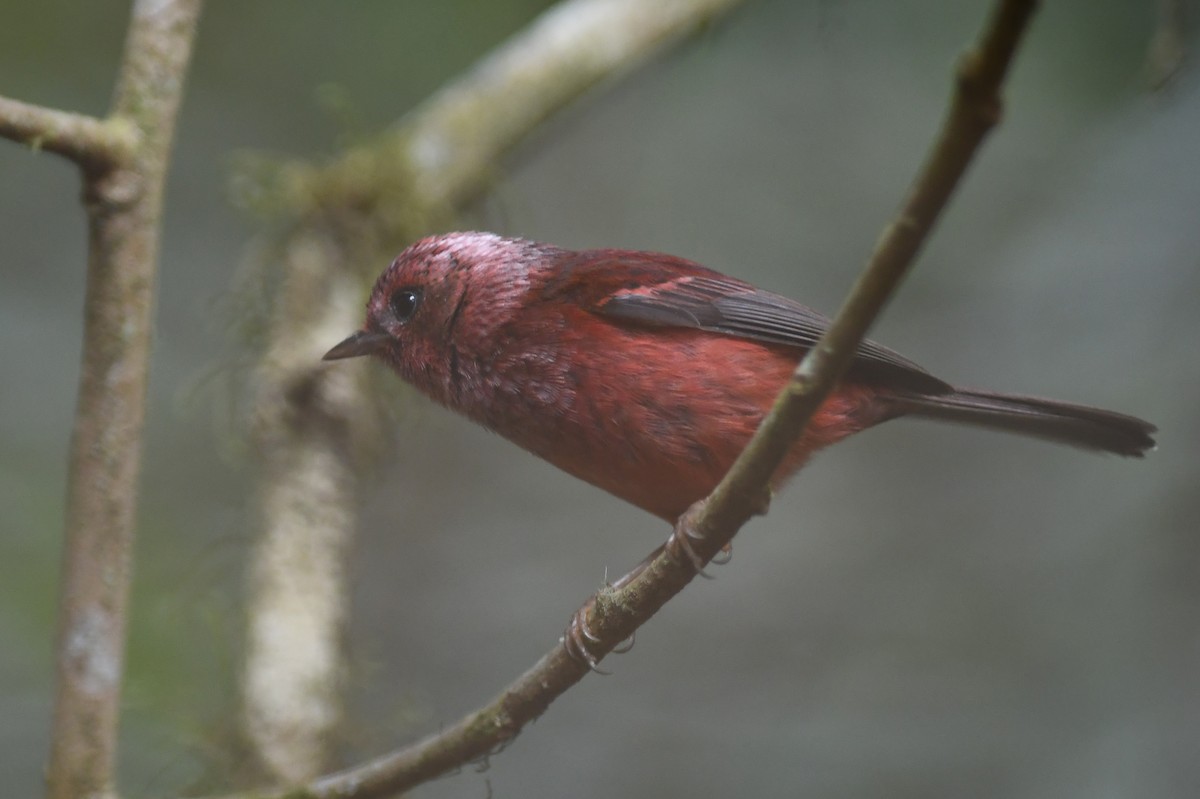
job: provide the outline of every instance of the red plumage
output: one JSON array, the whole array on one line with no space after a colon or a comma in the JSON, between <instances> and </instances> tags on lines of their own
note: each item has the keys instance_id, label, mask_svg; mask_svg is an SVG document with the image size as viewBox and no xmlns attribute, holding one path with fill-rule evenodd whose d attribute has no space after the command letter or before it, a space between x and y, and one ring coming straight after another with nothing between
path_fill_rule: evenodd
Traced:
<instances>
[{"instance_id":1,"label":"red plumage","mask_svg":"<svg viewBox=\"0 0 1200 799\"><path fill-rule=\"evenodd\" d=\"M791 300L674 256L625 250L570 251L545 244L482 233L457 233L423 239L405 250L380 277L369 299L366 326L326 354L327 360L373 353L383 358L402 378L435 399L565 470L670 522L713 489L746 443L800 359L829 323L825 317ZM1138 457L1153 444L1154 425L1124 414L1054 401L953 388L897 353L869 341L862 344L846 377L821 407L773 480L776 486L818 450L886 419L908 414L988 426L1098 450Z\"/></svg>"}]
</instances>

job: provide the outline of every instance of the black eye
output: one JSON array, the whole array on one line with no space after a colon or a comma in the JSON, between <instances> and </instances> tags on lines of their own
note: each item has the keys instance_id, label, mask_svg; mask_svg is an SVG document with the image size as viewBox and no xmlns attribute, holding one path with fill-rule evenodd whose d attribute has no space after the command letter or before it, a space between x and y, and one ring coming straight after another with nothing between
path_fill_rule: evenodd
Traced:
<instances>
[{"instance_id":1,"label":"black eye","mask_svg":"<svg viewBox=\"0 0 1200 799\"><path fill-rule=\"evenodd\" d=\"M406 287L397 290L391 296L389 302L390 307L398 322L406 322L412 317L420 303L421 297L421 291L417 288Z\"/></svg>"}]
</instances>

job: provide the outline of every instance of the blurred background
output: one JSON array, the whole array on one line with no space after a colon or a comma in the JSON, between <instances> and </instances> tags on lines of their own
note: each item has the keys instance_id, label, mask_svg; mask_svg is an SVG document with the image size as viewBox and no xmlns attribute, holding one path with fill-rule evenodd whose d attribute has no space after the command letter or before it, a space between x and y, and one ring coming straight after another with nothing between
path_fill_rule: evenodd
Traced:
<instances>
[{"instance_id":1,"label":"blurred background","mask_svg":"<svg viewBox=\"0 0 1200 799\"><path fill-rule=\"evenodd\" d=\"M1160 425L1160 449L1138 463L982 432L901 420L860 436L817 458L771 508L739 534L732 563L691 587L642 630L633 653L606 661L614 676L584 679L483 771L468 769L418 789L421 797L481 796L1188 797L1200 792L1200 355L1200 75L1187 67L1163 93L1148 92L1144 65L1158 5L1140 0L1065 0L1045 4L1013 77L1005 122L985 149L906 286L873 335L951 381L1071 400L1132 412ZM246 349L234 339L231 289L259 223L230 204L230 165L245 150L319 159L392 121L550 5L530 0L358 3L265 0L250 4L210 2L203 20L168 193L122 742L122 791L134 798L221 787L234 714L251 473L236 422L235 376ZM754 1L664 58L568 109L535 135L463 224L577 247L614 246L669 250L832 312L908 184L941 119L956 55L982 24L986 3L919 0ZM664 525L407 393L396 449L369 487L354 562L350 719L340 751L345 763L436 730L488 699L551 646L580 602L606 578L627 570L668 534ZM74 167L3 141L0 151L0 769L7 796L39 793L51 704L53 628L67 448L77 378L85 235ZM21 100L98 114L106 110L128 13L124 3L8 0L0 13L0 92Z\"/></svg>"}]
</instances>

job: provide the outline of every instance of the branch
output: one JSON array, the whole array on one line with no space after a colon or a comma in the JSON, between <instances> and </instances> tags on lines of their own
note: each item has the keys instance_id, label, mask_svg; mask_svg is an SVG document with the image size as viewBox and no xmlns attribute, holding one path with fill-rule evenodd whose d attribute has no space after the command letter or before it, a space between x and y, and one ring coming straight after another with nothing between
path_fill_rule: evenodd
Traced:
<instances>
[{"instance_id":1,"label":"branch","mask_svg":"<svg viewBox=\"0 0 1200 799\"><path fill-rule=\"evenodd\" d=\"M311 367L325 347L346 328L345 319L361 313L361 282L347 265L358 258L329 240L329 230L302 228L288 239L279 254L284 281L272 290L279 292L266 348L255 372L251 432L262 472L255 498L258 533L248 572L246 650L242 676L242 729L254 759L253 768L274 783L297 783L322 772L330 735L341 719L342 651L346 613L346 554L356 522L356 472L375 442L385 440L364 369L316 370Z\"/></svg>"},{"instance_id":2,"label":"branch","mask_svg":"<svg viewBox=\"0 0 1200 799\"><path fill-rule=\"evenodd\" d=\"M814 412L848 366L859 341L899 284L986 134L1000 120L1000 90L1018 44L1036 6L1035 0L1000 0L978 44L963 57L958 70L956 88L944 126L902 209L885 231L869 263L827 333L805 357L751 442L713 493L690 509L677 525L672 543L686 536L699 558L708 562L751 516L762 511L769 479ZM560 644L486 706L444 731L414 745L293 790L259 795L266 799L360 799L398 794L473 759L483 758L507 744L528 723L543 713L552 701L585 676L588 670ZM639 573L620 588L602 589L581 611L596 642L590 650L598 660L631 634L696 576L691 560L671 543Z\"/></svg>"},{"instance_id":3,"label":"branch","mask_svg":"<svg viewBox=\"0 0 1200 799\"><path fill-rule=\"evenodd\" d=\"M445 89L416 110L407 124L412 133L404 147L416 170L416 188L430 205L457 204L469 199L492 178L496 155L514 148L539 123L596 84L628 72L669 45L694 32L712 18L740 4L738 0L596 0L577 0L551 8L523 33L476 66L464 79ZM506 98L502 105L495 102L497 96Z\"/></svg>"},{"instance_id":4,"label":"branch","mask_svg":"<svg viewBox=\"0 0 1200 799\"><path fill-rule=\"evenodd\" d=\"M0 136L27 145L35 150L45 150L67 157L82 166L95 167L110 167L130 159L138 144L137 130L123 119L101 120L85 115L59 111L0 96Z\"/></svg>"},{"instance_id":5,"label":"branch","mask_svg":"<svg viewBox=\"0 0 1200 799\"><path fill-rule=\"evenodd\" d=\"M536 21L475 66L467 75L441 90L401 120L396 128L377 142L353 149L324 170L297 166L293 174L298 192L316 198L323 205L340 207L390 203L399 188L410 203L426 209L454 208L474 198L495 177L497 160L522 142L539 124L597 84L627 72L745 0L564 0L541 15Z\"/></svg>"},{"instance_id":6,"label":"branch","mask_svg":"<svg viewBox=\"0 0 1200 799\"><path fill-rule=\"evenodd\" d=\"M1149 86L1154 91L1164 90L1178 75L1183 66L1186 53L1186 40L1187 28L1182 0L1159 0L1156 28L1151 38L1146 59L1146 68Z\"/></svg>"},{"instance_id":7,"label":"branch","mask_svg":"<svg viewBox=\"0 0 1200 799\"><path fill-rule=\"evenodd\" d=\"M1037 0L999 0L978 44L962 56L956 73L956 86L946 120L901 210L884 230L872 256L831 325L814 348L805 356L756 434L711 496L687 513L683 524L690 522L703 537L711 539L706 562L730 540L737 529L756 513L770 478L808 422L849 366L858 346L908 270L986 135L1001 119L1003 103L1000 90L1020 40L1038 4Z\"/></svg>"},{"instance_id":8,"label":"branch","mask_svg":"<svg viewBox=\"0 0 1200 799\"><path fill-rule=\"evenodd\" d=\"M133 10L111 123L83 122L78 130L136 131L137 149L129 141L100 155L83 143L50 138L65 153L77 153L85 166L95 166L94 158L106 163L103 168L85 169L85 201L89 219L89 245L81 376L69 461L65 543L56 652L56 697L47 780L48 799L108 796L113 791L113 767L124 660L125 635L152 316L162 191L167 169L167 157L201 0L136 0ZM72 117L37 111L27 118L45 123Z\"/></svg>"},{"instance_id":9,"label":"branch","mask_svg":"<svg viewBox=\"0 0 1200 799\"><path fill-rule=\"evenodd\" d=\"M487 185L497 162L552 114L598 83L628 71L742 0L569 0L553 7L457 81L443 88L370 146L357 147L328 166L290 165L281 172L296 213L305 222L271 254L279 259L281 280L271 282L272 319L253 379L252 433L262 475L255 500L260 532L251 564L242 725L259 767L272 782L295 785L320 773L329 735L338 721L345 592L345 554L357 519L356 472L385 438L379 412L370 399L369 370L356 365L331 370L319 360L331 340L359 324L369 265L446 220Z\"/></svg>"}]
</instances>

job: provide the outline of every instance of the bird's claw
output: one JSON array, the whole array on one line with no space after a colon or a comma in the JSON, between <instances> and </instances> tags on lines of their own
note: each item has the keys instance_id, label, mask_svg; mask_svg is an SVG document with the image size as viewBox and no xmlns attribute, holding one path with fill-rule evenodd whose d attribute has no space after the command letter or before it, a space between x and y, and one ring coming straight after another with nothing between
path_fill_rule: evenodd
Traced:
<instances>
[{"instance_id":1,"label":"bird's claw","mask_svg":"<svg viewBox=\"0 0 1200 799\"><path fill-rule=\"evenodd\" d=\"M589 644L599 643L601 639L592 632L587 623L587 616L594 602L589 601L575 613L562 637L562 642L565 650L572 659L587 666L590 671L602 675L607 675L611 673L598 667L599 658L592 654L589 648Z\"/></svg>"},{"instance_id":2,"label":"bird's claw","mask_svg":"<svg viewBox=\"0 0 1200 799\"><path fill-rule=\"evenodd\" d=\"M692 541L704 541L704 536L696 531L686 516L679 520L667 541L666 546L669 550L673 546L677 558L681 552L690 563L697 574L707 579L713 579L713 575L709 574L704 568L706 564L694 548ZM709 563L720 566L726 564L732 559L732 548L731 543L726 543L717 555L710 559Z\"/></svg>"},{"instance_id":3,"label":"bird's claw","mask_svg":"<svg viewBox=\"0 0 1200 799\"><path fill-rule=\"evenodd\" d=\"M704 570L705 562L696 552L689 539L699 540L701 538L685 520L681 519L673 530L667 542L667 549L673 549L677 558L681 555L691 564L695 572L700 576L711 579L711 575Z\"/></svg>"},{"instance_id":4,"label":"bird's claw","mask_svg":"<svg viewBox=\"0 0 1200 799\"><path fill-rule=\"evenodd\" d=\"M588 615L596 603L595 596L575 613L561 639L565 650L570 657L577 662L585 664L593 672L603 675L611 674L598 666L600 659L592 653L590 646L601 643L601 638L592 631L588 624ZM624 654L632 650L635 643L635 633L610 651L616 654Z\"/></svg>"}]
</instances>

